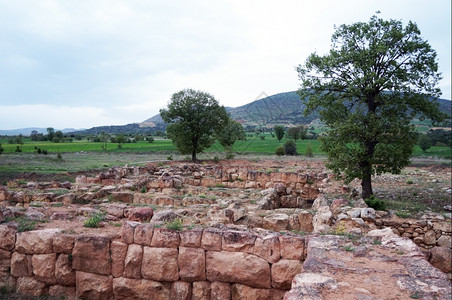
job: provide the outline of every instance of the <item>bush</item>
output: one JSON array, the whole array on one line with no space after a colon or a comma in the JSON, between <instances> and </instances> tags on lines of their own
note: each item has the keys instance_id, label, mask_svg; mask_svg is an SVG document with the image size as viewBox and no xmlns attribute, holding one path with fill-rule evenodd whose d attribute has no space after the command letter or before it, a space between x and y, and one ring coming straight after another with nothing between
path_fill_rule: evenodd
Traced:
<instances>
[{"instance_id":1,"label":"bush","mask_svg":"<svg viewBox=\"0 0 452 300\"><path fill-rule=\"evenodd\" d=\"M305 155L308 157L313 157L314 155L312 146L310 142L309 142L306 147L305 151Z\"/></svg>"},{"instance_id":2,"label":"bush","mask_svg":"<svg viewBox=\"0 0 452 300\"><path fill-rule=\"evenodd\" d=\"M365 200L365 203L370 207L376 210L386 210L386 203L382 200L380 200L376 198L372 195L372 196Z\"/></svg>"},{"instance_id":3,"label":"bush","mask_svg":"<svg viewBox=\"0 0 452 300\"><path fill-rule=\"evenodd\" d=\"M89 219L84 222L84 227L94 228L98 228L99 227L99 223L105 219L105 214L101 213L94 213L96 214L92 214L92 215Z\"/></svg>"},{"instance_id":4,"label":"bush","mask_svg":"<svg viewBox=\"0 0 452 300\"><path fill-rule=\"evenodd\" d=\"M296 144L294 140L290 139L291 140L287 140L284 145L285 155L293 155L291 156L297 155L297 151Z\"/></svg>"},{"instance_id":5,"label":"bush","mask_svg":"<svg viewBox=\"0 0 452 300\"><path fill-rule=\"evenodd\" d=\"M177 218L170 222L169 222L165 224L167 229L175 230L180 231L182 230L183 226L183 220L181 218Z\"/></svg>"},{"instance_id":6,"label":"bush","mask_svg":"<svg viewBox=\"0 0 452 300\"><path fill-rule=\"evenodd\" d=\"M0 155L4 152L4 148L2 146L0 142Z\"/></svg>"},{"instance_id":7,"label":"bush","mask_svg":"<svg viewBox=\"0 0 452 300\"><path fill-rule=\"evenodd\" d=\"M15 152L22 152L22 149L18 146L16 146Z\"/></svg>"},{"instance_id":8,"label":"bush","mask_svg":"<svg viewBox=\"0 0 452 300\"><path fill-rule=\"evenodd\" d=\"M148 137L147 141L148 139L148 143L153 143L154 142L154 138L152 137Z\"/></svg>"},{"instance_id":9,"label":"bush","mask_svg":"<svg viewBox=\"0 0 452 300\"><path fill-rule=\"evenodd\" d=\"M284 146L278 146L277 148L276 146L275 153L278 156L283 156L285 154L285 150Z\"/></svg>"}]
</instances>

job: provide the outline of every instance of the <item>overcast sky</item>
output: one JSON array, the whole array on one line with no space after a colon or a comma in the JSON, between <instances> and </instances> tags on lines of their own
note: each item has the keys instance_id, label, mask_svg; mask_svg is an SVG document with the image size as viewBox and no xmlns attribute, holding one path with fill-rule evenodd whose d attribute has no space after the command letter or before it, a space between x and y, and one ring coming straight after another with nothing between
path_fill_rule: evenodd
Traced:
<instances>
[{"instance_id":1,"label":"overcast sky","mask_svg":"<svg viewBox=\"0 0 452 300\"><path fill-rule=\"evenodd\" d=\"M381 18L401 20L405 25L410 19L419 26L423 38L427 40L437 52L440 71L444 78L440 84L443 93L442 98L451 99L451 0L341 0L247 1L243 0L223 1L187 1L45 0L0 0L0 129L12 129L29 127L84 128L105 125L120 125L142 121L156 114L166 106L172 94L184 88L192 88L210 93L224 106L237 107L253 101L263 92L269 95L296 90L300 85L295 68L313 51L323 54L329 50L334 26L368 20L379 9Z\"/></svg>"}]
</instances>

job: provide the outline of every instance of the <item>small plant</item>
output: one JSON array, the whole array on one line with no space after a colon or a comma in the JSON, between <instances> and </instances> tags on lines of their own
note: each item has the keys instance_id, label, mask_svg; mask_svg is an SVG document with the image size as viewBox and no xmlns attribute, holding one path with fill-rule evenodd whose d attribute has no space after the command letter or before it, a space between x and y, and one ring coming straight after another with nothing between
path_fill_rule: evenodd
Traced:
<instances>
[{"instance_id":1,"label":"small plant","mask_svg":"<svg viewBox=\"0 0 452 300\"><path fill-rule=\"evenodd\" d=\"M376 210L386 210L386 203L382 200L380 200L374 197L374 195L371 196L365 200L365 203L370 207Z\"/></svg>"},{"instance_id":2,"label":"small plant","mask_svg":"<svg viewBox=\"0 0 452 300\"><path fill-rule=\"evenodd\" d=\"M64 160L63 159L61 153L58 152L57 156L57 160L60 161Z\"/></svg>"},{"instance_id":3,"label":"small plant","mask_svg":"<svg viewBox=\"0 0 452 300\"><path fill-rule=\"evenodd\" d=\"M168 160L172 161L173 159L172 155L170 155L167 157L167 161Z\"/></svg>"},{"instance_id":4,"label":"small plant","mask_svg":"<svg viewBox=\"0 0 452 300\"><path fill-rule=\"evenodd\" d=\"M310 142L306 145L305 154L308 157L313 157L314 155L313 149L311 144Z\"/></svg>"},{"instance_id":5,"label":"small plant","mask_svg":"<svg viewBox=\"0 0 452 300\"><path fill-rule=\"evenodd\" d=\"M256 204L256 200L252 200L251 199L250 204Z\"/></svg>"},{"instance_id":6,"label":"small plant","mask_svg":"<svg viewBox=\"0 0 452 300\"><path fill-rule=\"evenodd\" d=\"M410 298L415 299L419 299L423 298L423 293L418 291L417 290L414 294L410 295Z\"/></svg>"},{"instance_id":7,"label":"small plant","mask_svg":"<svg viewBox=\"0 0 452 300\"><path fill-rule=\"evenodd\" d=\"M54 207L62 207L63 205L63 203L61 202L54 202L56 203L52 203L51 206Z\"/></svg>"},{"instance_id":8,"label":"small plant","mask_svg":"<svg viewBox=\"0 0 452 300\"><path fill-rule=\"evenodd\" d=\"M347 245L343 247L345 251L352 252L354 251L354 249L351 245Z\"/></svg>"},{"instance_id":9,"label":"small plant","mask_svg":"<svg viewBox=\"0 0 452 300\"><path fill-rule=\"evenodd\" d=\"M147 191L146 187L144 185L141 189L141 193L146 193Z\"/></svg>"},{"instance_id":10,"label":"small plant","mask_svg":"<svg viewBox=\"0 0 452 300\"><path fill-rule=\"evenodd\" d=\"M409 212L405 211L398 211L395 213L398 217L403 218L408 218L412 215Z\"/></svg>"},{"instance_id":11,"label":"small plant","mask_svg":"<svg viewBox=\"0 0 452 300\"><path fill-rule=\"evenodd\" d=\"M165 227L168 229L174 230L181 231L183 227L183 220L180 218L176 218L171 222L165 223Z\"/></svg>"},{"instance_id":12,"label":"small plant","mask_svg":"<svg viewBox=\"0 0 452 300\"><path fill-rule=\"evenodd\" d=\"M407 180L406 183L412 185L410 184L414 184L413 180Z\"/></svg>"},{"instance_id":13,"label":"small plant","mask_svg":"<svg viewBox=\"0 0 452 300\"><path fill-rule=\"evenodd\" d=\"M332 232L332 234L337 235L344 235L346 232L346 228L343 222L340 222L340 223L336 225Z\"/></svg>"},{"instance_id":14,"label":"small plant","mask_svg":"<svg viewBox=\"0 0 452 300\"><path fill-rule=\"evenodd\" d=\"M34 230L36 225L39 222L35 220L30 220L24 217L19 217L14 220L19 224L17 231L20 232L30 231Z\"/></svg>"},{"instance_id":15,"label":"small plant","mask_svg":"<svg viewBox=\"0 0 452 300\"><path fill-rule=\"evenodd\" d=\"M218 188L225 188L226 186L225 185L221 183L219 183L215 184L215 187Z\"/></svg>"},{"instance_id":16,"label":"small plant","mask_svg":"<svg viewBox=\"0 0 452 300\"><path fill-rule=\"evenodd\" d=\"M284 146L278 146L277 148L276 146L275 153L278 156L284 156L285 150Z\"/></svg>"},{"instance_id":17,"label":"small plant","mask_svg":"<svg viewBox=\"0 0 452 300\"><path fill-rule=\"evenodd\" d=\"M382 244L381 240L375 239L374 239L372 243L372 244L377 245L381 245Z\"/></svg>"},{"instance_id":18,"label":"small plant","mask_svg":"<svg viewBox=\"0 0 452 300\"><path fill-rule=\"evenodd\" d=\"M216 163L220 162L219 161L219 157L218 156L214 156L213 161Z\"/></svg>"},{"instance_id":19,"label":"small plant","mask_svg":"<svg viewBox=\"0 0 452 300\"><path fill-rule=\"evenodd\" d=\"M99 223L105 219L105 214L103 213L94 213L89 219L84 222L84 227L93 228L97 228L99 227Z\"/></svg>"}]
</instances>

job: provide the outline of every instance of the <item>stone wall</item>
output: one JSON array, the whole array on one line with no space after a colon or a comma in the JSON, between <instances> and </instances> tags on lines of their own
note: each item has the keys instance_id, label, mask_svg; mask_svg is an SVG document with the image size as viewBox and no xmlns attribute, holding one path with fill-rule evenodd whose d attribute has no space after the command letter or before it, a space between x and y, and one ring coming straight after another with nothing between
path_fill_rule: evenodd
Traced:
<instances>
[{"instance_id":1,"label":"stone wall","mask_svg":"<svg viewBox=\"0 0 452 300\"><path fill-rule=\"evenodd\" d=\"M286 291L290 289L292 278L301 271L302 263L305 257L305 238L297 235L283 235L268 232L256 233L228 229L208 228L195 228L184 231L176 231L136 222L125 222L121 230L120 238L100 235L73 235L60 233L58 229L34 231L19 233L13 228L0 224L0 284L15 287L18 292L30 295L63 295L85 299L241 299L248 297L255 298L259 295L262 299L282 299Z\"/></svg>"}]
</instances>

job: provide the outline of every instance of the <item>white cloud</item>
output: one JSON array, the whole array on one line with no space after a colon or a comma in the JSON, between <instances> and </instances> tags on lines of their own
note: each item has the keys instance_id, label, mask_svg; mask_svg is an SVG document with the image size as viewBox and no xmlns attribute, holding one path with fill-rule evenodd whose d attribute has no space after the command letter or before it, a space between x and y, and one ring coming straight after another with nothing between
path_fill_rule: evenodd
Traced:
<instances>
[{"instance_id":1,"label":"white cloud","mask_svg":"<svg viewBox=\"0 0 452 300\"><path fill-rule=\"evenodd\" d=\"M209 1L205 0L185 1L94 0L90 1L25 0L20 2L0 0L0 91L0 129L33 126L82 127L140 122L152 116L165 106L173 93L184 88L195 88L211 93L225 106L239 106L252 101L264 90L268 95L297 89L299 84L295 67L314 51L325 53L330 48L330 38L336 25L368 20L378 9L383 17L416 22L425 36L437 51L441 71L444 76L441 86L445 98L451 98L450 77L450 1L401 0L396 2L388 0L301 1L297 0L277 1L273 0L247 1ZM11 118L3 109L13 114L22 113L26 118Z\"/></svg>"}]
</instances>

